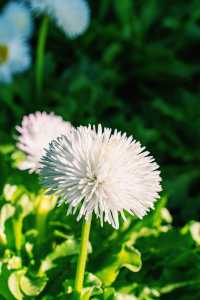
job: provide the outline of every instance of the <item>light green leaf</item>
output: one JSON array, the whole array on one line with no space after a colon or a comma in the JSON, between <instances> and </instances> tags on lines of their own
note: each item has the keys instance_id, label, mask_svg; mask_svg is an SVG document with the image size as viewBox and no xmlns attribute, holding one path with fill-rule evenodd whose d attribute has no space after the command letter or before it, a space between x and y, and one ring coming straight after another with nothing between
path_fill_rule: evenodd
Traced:
<instances>
[{"instance_id":1,"label":"light green leaf","mask_svg":"<svg viewBox=\"0 0 200 300\"><path fill-rule=\"evenodd\" d=\"M200 222L192 222L192 224L190 226L190 232L193 239L199 246L200 244Z\"/></svg>"},{"instance_id":2,"label":"light green leaf","mask_svg":"<svg viewBox=\"0 0 200 300\"><path fill-rule=\"evenodd\" d=\"M9 271L5 264L4 264L0 262L0 295L1 295L7 300L13 300L15 299L9 288L8 283L8 279L11 274L11 271Z\"/></svg>"},{"instance_id":3,"label":"light green leaf","mask_svg":"<svg viewBox=\"0 0 200 300\"><path fill-rule=\"evenodd\" d=\"M116 279L119 273L121 268L124 267L131 271L132 272L138 272L141 268L142 265L141 256L140 252L136 249L132 247L125 245L126 246L122 246L121 250L116 254L109 258L104 268L101 269L96 275L101 279L105 286L110 286Z\"/></svg>"},{"instance_id":4,"label":"light green leaf","mask_svg":"<svg viewBox=\"0 0 200 300\"><path fill-rule=\"evenodd\" d=\"M50 269L54 267L54 261L59 258L69 256L74 255L79 253L79 245L76 240L72 237L70 238L64 242L56 246L54 250L43 260L40 267L39 274L43 274L44 273Z\"/></svg>"},{"instance_id":5,"label":"light green leaf","mask_svg":"<svg viewBox=\"0 0 200 300\"><path fill-rule=\"evenodd\" d=\"M3 197L4 197L6 201L15 201L15 200L18 196L20 192L21 194L21 191L19 191L17 186L15 185L7 184L4 186L3 193Z\"/></svg>"},{"instance_id":6,"label":"light green leaf","mask_svg":"<svg viewBox=\"0 0 200 300\"><path fill-rule=\"evenodd\" d=\"M11 157L13 161L13 165L15 168L22 169L22 167L24 163L25 159L26 161L26 156L23 152L19 150L15 150L12 154Z\"/></svg>"},{"instance_id":7,"label":"light green leaf","mask_svg":"<svg viewBox=\"0 0 200 300\"><path fill-rule=\"evenodd\" d=\"M8 264L8 268L9 270L20 269L22 266L22 261L21 257L17 256L11 256L13 257L9 258L7 264Z\"/></svg>"},{"instance_id":8,"label":"light green leaf","mask_svg":"<svg viewBox=\"0 0 200 300\"><path fill-rule=\"evenodd\" d=\"M10 144L6 144L4 145L0 145L0 153L5 154L3 155L9 154L14 150L14 146Z\"/></svg>"},{"instance_id":9,"label":"light green leaf","mask_svg":"<svg viewBox=\"0 0 200 300\"><path fill-rule=\"evenodd\" d=\"M121 293L117 293L116 296L116 300L135 300L139 299L135 297L136 296L130 295L129 295Z\"/></svg>"},{"instance_id":10,"label":"light green leaf","mask_svg":"<svg viewBox=\"0 0 200 300\"><path fill-rule=\"evenodd\" d=\"M169 293L176 289L184 287L187 287L195 285L199 286L200 282L200 280L187 280L189 281L184 281L182 282L169 284L165 286L160 289L160 293L164 294Z\"/></svg>"},{"instance_id":11,"label":"light green leaf","mask_svg":"<svg viewBox=\"0 0 200 300\"><path fill-rule=\"evenodd\" d=\"M22 217L24 218L32 212L34 207L32 202L29 196L25 194L23 194L20 198L18 204L21 206L22 210Z\"/></svg>"},{"instance_id":12,"label":"light green leaf","mask_svg":"<svg viewBox=\"0 0 200 300\"><path fill-rule=\"evenodd\" d=\"M25 276L21 276L20 281L20 287L24 294L28 296L37 296L43 291L45 287L47 282L47 278L46 277L42 277L34 278L31 279Z\"/></svg>"},{"instance_id":13,"label":"light green leaf","mask_svg":"<svg viewBox=\"0 0 200 300\"><path fill-rule=\"evenodd\" d=\"M21 276L23 276L26 272L26 270L21 270L19 271L14 272L9 276L8 281L8 286L10 290L10 291L14 297L18 300L22 300L24 298L24 294L22 292L20 288L20 282Z\"/></svg>"},{"instance_id":14,"label":"light green leaf","mask_svg":"<svg viewBox=\"0 0 200 300\"><path fill-rule=\"evenodd\" d=\"M92 295L92 288L85 288L83 291L83 293L81 297L81 300L89 300Z\"/></svg>"},{"instance_id":15,"label":"light green leaf","mask_svg":"<svg viewBox=\"0 0 200 300\"><path fill-rule=\"evenodd\" d=\"M10 204L6 204L1 208L0 213L0 241L5 244L7 241L5 231L5 225L7 220L13 216L15 212L15 208Z\"/></svg>"}]
</instances>

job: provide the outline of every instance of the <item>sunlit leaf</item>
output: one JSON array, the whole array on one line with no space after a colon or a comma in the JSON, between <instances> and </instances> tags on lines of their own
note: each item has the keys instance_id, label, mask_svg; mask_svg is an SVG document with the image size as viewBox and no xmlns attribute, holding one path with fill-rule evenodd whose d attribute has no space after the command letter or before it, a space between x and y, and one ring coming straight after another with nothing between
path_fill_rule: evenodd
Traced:
<instances>
[{"instance_id":1,"label":"sunlit leaf","mask_svg":"<svg viewBox=\"0 0 200 300\"><path fill-rule=\"evenodd\" d=\"M125 245L122 248L118 253L108 258L107 262L104 267L100 271L95 274L101 279L105 286L110 286L116 279L119 273L121 268L124 267L131 271L132 272L138 272L141 268L142 263L141 259L141 255L140 253L137 249Z\"/></svg>"},{"instance_id":2,"label":"sunlit leaf","mask_svg":"<svg viewBox=\"0 0 200 300\"><path fill-rule=\"evenodd\" d=\"M37 296L43 291L45 287L47 282L47 278L46 277L42 277L30 278L24 275L25 276L21 276L20 281L20 287L23 292L26 296Z\"/></svg>"},{"instance_id":3,"label":"sunlit leaf","mask_svg":"<svg viewBox=\"0 0 200 300\"><path fill-rule=\"evenodd\" d=\"M24 299L24 294L22 292L20 288L20 281L21 277L27 272L24 270L21 270L14 272L9 276L8 281L8 286L12 294L17 300L21 300Z\"/></svg>"}]
</instances>

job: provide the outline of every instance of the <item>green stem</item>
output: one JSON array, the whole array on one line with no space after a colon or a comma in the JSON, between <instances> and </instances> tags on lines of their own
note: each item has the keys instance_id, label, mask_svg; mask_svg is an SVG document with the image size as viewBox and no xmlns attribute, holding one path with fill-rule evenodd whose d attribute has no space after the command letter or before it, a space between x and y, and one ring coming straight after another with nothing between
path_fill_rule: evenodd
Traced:
<instances>
[{"instance_id":1,"label":"green stem","mask_svg":"<svg viewBox=\"0 0 200 300\"><path fill-rule=\"evenodd\" d=\"M46 226L48 213L38 213L36 217L36 227L38 231L37 245L40 246L41 246L45 239L46 233Z\"/></svg>"},{"instance_id":2,"label":"green stem","mask_svg":"<svg viewBox=\"0 0 200 300\"><path fill-rule=\"evenodd\" d=\"M37 245L40 247L43 243L45 241L47 228L47 220L49 212L55 207L56 203L56 197L54 196L48 196L43 193L35 200L39 202L37 203L36 218L36 227L38 232Z\"/></svg>"},{"instance_id":3,"label":"green stem","mask_svg":"<svg viewBox=\"0 0 200 300\"><path fill-rule=\"evenodd\" d=\"M91 219L93 218L91 218L89 219L83 223L82 228L81 243L80 252L78 260L77 268L76 272L75 285L75 290L77 293L77 294L81 296L82 291L83 287L84 277L86 264L88 252L88 247L89 237L91 225Z\"/></svg>"},{"instance_id":4,"label":"green stem","mask_svg":"<svg viewBox=\"0 0 200 300\"><path fill-rule=\"evenodd\" d=\"M15 244L17 252L20 253L21 249L23 236L22 235L23 222L23 218L21 217L20 217L15 220L14 220L13 224L14 230L15 240Z\"/></svg>"},{"instance_id":5,"label":"green stem","mask_svg":"<svg viewBox=\"0 0 200 300\"><path fill-rule=\"evenodd\" d=\"M39 32L39 36L38 40L36 58L36 87L38 98L41 94L43 86L44 74L44 62L45 48L47 37L48 30L49 20L47 16L46 15L42 21Z\"/></svg>"}]
</instances>

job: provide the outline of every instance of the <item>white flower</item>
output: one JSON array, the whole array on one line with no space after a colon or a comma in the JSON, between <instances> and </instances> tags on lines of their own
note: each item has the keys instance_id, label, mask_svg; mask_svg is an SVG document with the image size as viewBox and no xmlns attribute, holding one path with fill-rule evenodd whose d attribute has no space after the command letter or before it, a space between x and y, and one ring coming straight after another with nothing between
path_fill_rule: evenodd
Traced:
<instances>
[{"instance_id":1,"label":"white flower","mask_svg":"<svg viewBox=\"0 0 200 300\"><path fill-rule=\"evenodd\" d=\"M45 149L52 140L63 134L67 134L71 129L71 125L69 122L65 122L60 116L57 116L52 113L48 114L45 112L36 112L35 114L31 114L23 117L21 128L20 126L15 127L20 134L18 137L18 142L17 147L21 150L26 154L26 159L20 164L19 168L23 170L29 169L30 173L34 172L38 172L40 165L40 159L44 153Z\"/></svg>"},{"instance_id":2,"label":"white flower","mask_svg":"<svg viewBox=\"0 0 200 300\"><path fill-rule=\"evenodd\" d=\"M55 2L54 0L55 14L55 18L57 23L69 37L73 38L85 32L89 25L90 17L90 10L88 5L86 1L84 0L64 0L66 1L60 0L56 0Z\"/></svg>"},{"instance_id":3,"label":"white flower","mask_svg":"<svg viewBox=\"0 0 200 300\"><path fill-rule=\"evenodd\" d=\"M3 10L3 17L7 23L7 26L10 26L14 34L26 39L30 37L33 31L33 22L30 9L21 2L11 2L7 4Z\"/></svg>"},{"instance_id":4,"label":"white flower","mask_svg":"<svg viewBox=\"0 0 200 300\"><path fill-rule=\"evenodd\" d=\"M112 130L107 128L103 129L100 124L97 130L93 127L81 127L72 130L71 134L60 137L51 143L41 161L41 174L42 182L49 191L49 193L55 193L61 197L60 204L64 202L70 205L67 213L75 213L80 204L80 208L78 216L78 220L83 217L87 220L94 212L100 219L102 225L104 221L109 223L115 228L119 228L119 213L125 220L124 211L126 211L141 218L154 206L154 203L159 196L158 194L161 190L160 182L161 180L157 165L154 160L140 143L135 141L132 136L128 137L117 130L112 134Z\"/></svg>"},{"instance_id":5,"label":"white flower","mask_svg":"<svg viewBox=\"0 0 200 300\"><path fill-rule=\"evenodd\" d=\"M89 25L90 19L90 9L88 3L84 0L42 0L44 1L36 0L30 0L33 10L37 12L42 13L40 12L46 13L51 16L55 20L57 24L69 37L73 38L85 32Z\"/></svg>"},{"instance_id":6,"label":"white flower","mask_svg":"<svg viewBox=\"0 0 200 300\"><path fill-rule=\"evenodd\" d=\"M27 0L30 4L33 11L37 13L45 13L50 14L52 10L51 7L52 2L53 4L53 0L42 0L44 1L38 0Z\"/></svg>"},{"instance_id":7,"label":"white flower","mask_svg":"<svg viewBox=\"0 0 200 300\"><path fill-rule=\"evenodd\" d=\"M7 83L11 82L13 74L21 73L29 68L31 61L30 50L29 45L18 36L15 36L9 22L4 18L0 16L0 82L4 82Z\"/></svg>"}]
</instances>

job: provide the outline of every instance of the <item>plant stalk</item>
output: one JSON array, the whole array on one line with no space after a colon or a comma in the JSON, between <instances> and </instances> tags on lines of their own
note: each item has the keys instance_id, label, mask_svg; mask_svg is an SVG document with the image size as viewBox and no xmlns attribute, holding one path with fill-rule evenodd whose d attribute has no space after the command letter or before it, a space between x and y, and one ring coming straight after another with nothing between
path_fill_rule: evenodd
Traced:
<instances>
[{"instance_id":1,"label":"plant stalk","mask_svg":"<svg viewBox=\"0 0 200 300\"><path fill-rule=\"evenodd\" d=\"M36 74L35 72L36 80L36 86L37 96L40 97L42 92L43 87L44 75L44 63L45 49L48 31L49 19L46 15L43 19L40 27L38 40L36 58Z\"/></svg>"},{"instance_id":2,"label":"plant stalk","mask_svg":"<svg viewBox=\"0 0 200 300\"><path fill-rule=\"evenodd\" d=\"M86 221L84 220L82 227L81 244L80 248L80 252L78 260L76 273L75 284L75 290L78 295L81 296L82 291L83 287L84 277L88 252L89 234L90 234L91 222L92 218L91 217Z\"/></svg>"},{"instance_id":3,"label":"plant stalk","mask_svg":"<svg viewBox=\"0 0 200 300\"><path fill-rule=\"evenodd\" d=\"M14 232L15 238L15 244L17 252L20 253L22 244L23 237L22 235L23 223L23 219L22 217L18 217L17 219L13 221Z\"/></svg>"}]
</instances>

